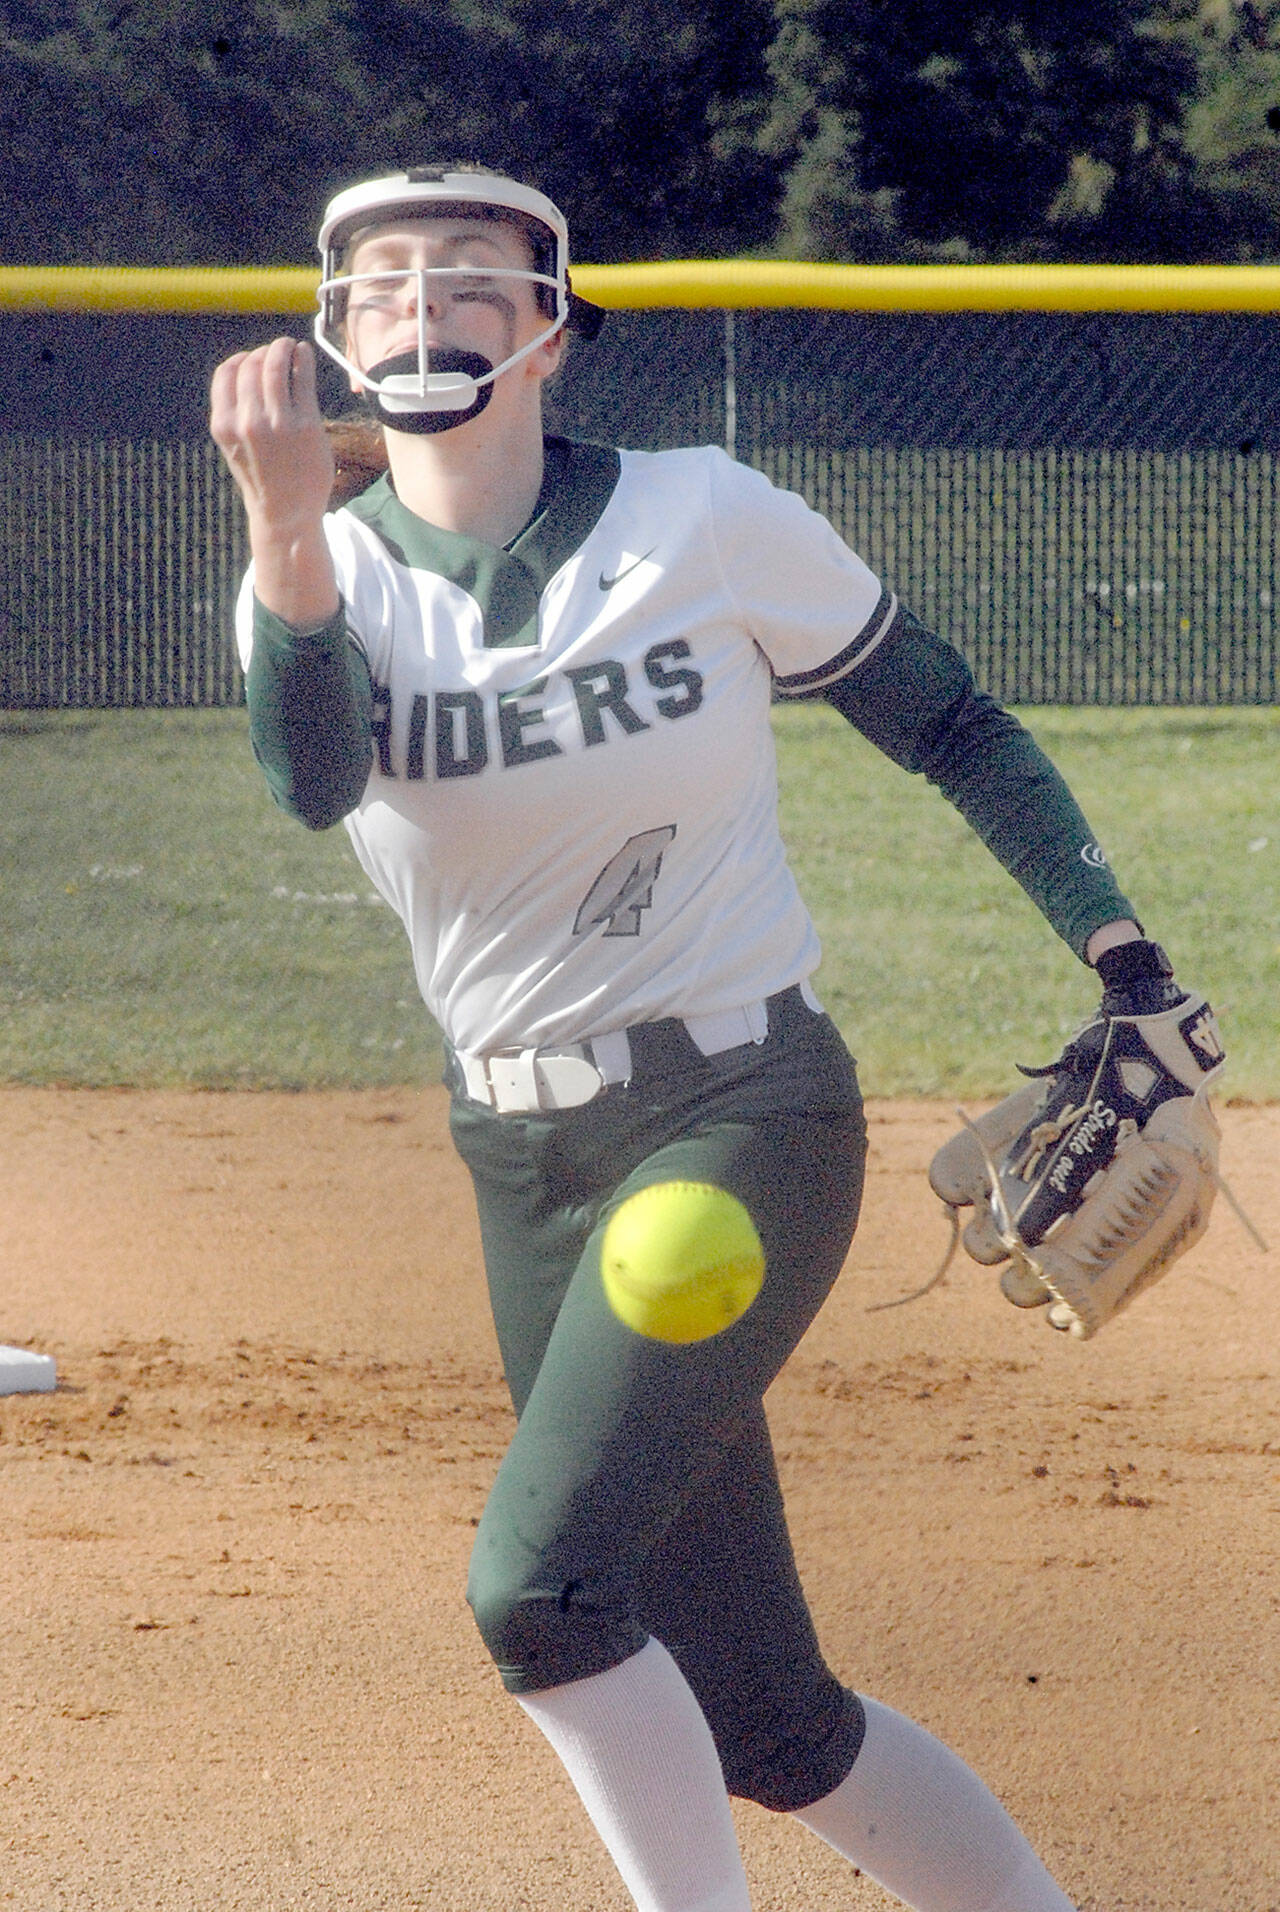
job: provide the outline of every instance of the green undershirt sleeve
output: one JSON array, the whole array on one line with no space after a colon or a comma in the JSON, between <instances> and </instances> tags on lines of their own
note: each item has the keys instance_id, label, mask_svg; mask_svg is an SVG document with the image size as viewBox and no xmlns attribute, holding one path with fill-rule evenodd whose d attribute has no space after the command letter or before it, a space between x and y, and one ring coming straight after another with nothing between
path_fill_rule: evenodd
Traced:
<instances>
[{"instance_id":1,"label":"green undershirt sleeve","mask_svg":"<svg viewBox=\"0 0 1280 1912\"><path fill-rule=\"evenodd\" d=\"M322 629L301 633L254 601L253 648L245 681L251 744L276 803L314 831L329 828L356 807L363 794L372 764L372 691L367 663L349 637L342 607Z\"/></svg>"},{"instance_id":2,"label":"green undershirt sleeve","mask_svg":"<svg viewBox=\"0 0 1280 1912\"><path fill-rule=\"evenodd\" d=\"M1089 936L1106 922L1137 915L1101 858L1092 831L1060 773L1019 721L975 684L967 662L956 649L924 628L910 613L900 612L891 631L864 662L822 694L850 723L905 770L923 775L949 800L1082 961Z\"/></svg>"}]
</instances>

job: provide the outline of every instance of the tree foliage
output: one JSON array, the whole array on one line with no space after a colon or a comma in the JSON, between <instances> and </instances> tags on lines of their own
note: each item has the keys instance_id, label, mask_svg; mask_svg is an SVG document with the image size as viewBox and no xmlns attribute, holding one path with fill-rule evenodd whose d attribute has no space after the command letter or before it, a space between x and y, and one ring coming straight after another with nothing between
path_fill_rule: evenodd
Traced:
<instances>
[{"instance_id":1,"label":"tree foliage","mask_svg":"<svg viewBox=\"0 0 1280 1912\"><path fill-rule=\"evenodd\" d=\"M1200 256L1242 260L1280 256L1280 0L1193 0L1172 8L1163 30L1195 60L1198 83L1185 105L1184 142L1197 186L1195 245Z\"/></svg>"},{"instance_id":2,"label":"tree foliage","mask_svg":"<svg viewBox=\"0 0 1280 1912\"><path fill-rule=\"evenodd\" d=\"M779 31L770 55L777 105L765 138L787 163L784 231L797 252L847 256L851 243L863 257L976 258L1091 252L1116 223L1116 212L1178 187L1182 167L1178 136L1183 94L1194 82L1194 61L1183 45L1152 32L1148 0L1063 0L1049 8L1034 0L991 0L976 8L958 8L941 0L905 0L891 12L872 0L779 0Z\"/></svg>"},{"instance_id":3,"label":"tree foliage","mask_svg":"<svg viewBox=\"0 0 1280 1912\"><path fill-rule=\"evenodd\" d=\"M11 262L285 263L310 261L319 209L333 189L373 171L429 158L479 158L542 184L570 212L577 256L604 259L757 252L868 259L994 258L1241 259L1280 256L1280 0L983 0L968 9L938 0L738 0L346 0L8 0L0 26L0 253Z\"/></svg>"},{"instance_id":4,"label":"tree foliage","mask_svg":"<svg viewBox=\"0 0 1280 1912\"><path fill-rule=\"evenodd\" d=\"M765 243L773 226L770 162L737 147L733 166L716 143L718 119L760 88L770 19L768 0L742 0L725 18L711 0L507 0L502 4L414 0L147 0L33 0L8 10L0 48L0 124L5 212L3 251L9 261L276 263L310 260L322 202L335 187L378 170L434 158L476 158L536 180L572 209L580 255L654 257L681 246L718 251Z\"/></svg>"},{"instance_id":5,"label":"tree foliage","mask_svg":"<svg viewBox=\"0 0 1280 1912\"><path fill-rule=\"evenodd\" d=\"M0 132L4 140L6 223L4 250L10 260L137 263L262 262L298 257L296 194L313 195L315 176L336 164L342 136L358 105L357 77L347 58L339 6L331 0L272 5L265 0L214 0L195 8L176 0L81 0L72 5L43 2L10 12L0 55Z\"/></svg>"}]
</instances>

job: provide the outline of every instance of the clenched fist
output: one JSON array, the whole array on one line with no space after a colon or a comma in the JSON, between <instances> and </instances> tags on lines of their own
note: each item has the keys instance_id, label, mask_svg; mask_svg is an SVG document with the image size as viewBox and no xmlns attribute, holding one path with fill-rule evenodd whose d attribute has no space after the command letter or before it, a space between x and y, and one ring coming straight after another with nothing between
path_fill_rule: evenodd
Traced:
<instances>
[{"instance_id":1,"label":"clenched fist","mask_svg":"<svg viewBox=\"0 0 1280 1912\"><path fill-rule=\"evenodd\" d=\"M338 593L322 523L334 481L335 461L317 400L315 352L311 344L284 337L251 351L235 354L218 367L212 380L210 429L242 495L247 510L255 573L254 588L259 601L286 621L301 626L323 623L337 610Z\"/></svg>"},{"instance_id":2,"label":"clenched fist","mask_svg":"<svg viewBox=\"0 0 1280 1912\"><path fill-rule=\"evenodd\" d=\"M251 516L262 514L274 522L323 514L334 479L334 461L317 400L315 351L311 344L279 337L269 345L233 355L216 369L211 390L211 434L227 461Z\"/></svg>"}]
</instances>

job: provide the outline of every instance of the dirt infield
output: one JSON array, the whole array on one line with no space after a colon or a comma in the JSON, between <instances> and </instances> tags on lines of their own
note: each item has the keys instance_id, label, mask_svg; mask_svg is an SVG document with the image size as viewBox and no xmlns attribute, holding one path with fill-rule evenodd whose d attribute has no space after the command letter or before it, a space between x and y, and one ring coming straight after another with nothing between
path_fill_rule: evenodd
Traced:
<instances>
[{"instance_id":1,"label":"dirt infield","mask_svg":"<svg viewBox=\"0 0 1280 1912\"><path fill-rule=\"evenodd\" d=\"M59 1392L0 1402L4 1522L0 1574L0 1903L32 1912L623 1912L627 1903L550 1752L498 1685L462 1600L468 1545L511 1422L486 1314L469 1198L434 1091L294 1096L0 1091L0 1338L57 1354ZM828 1656L846 1678L936 1728L998 1788L1086 1912L1280 1912L1280 1444L1275 1253L1261 1256L1223 1202L1208 1236L1167 1281L1091 1344L1073 1344L1008 1306L969 1263L914 1307L865 1312L927 1276L947 1239L922 1168L954 1120L945 1106L877 1104L866 1218L842 1283L769 1398L799 1554ZM870 1912L896 1904L789 1821L740 1810L746 1865L762 1912ZM1280 1245L1280 1108L1224 1109L1224 1170L1261 1231Z\"/></svg>"}]
</instances>

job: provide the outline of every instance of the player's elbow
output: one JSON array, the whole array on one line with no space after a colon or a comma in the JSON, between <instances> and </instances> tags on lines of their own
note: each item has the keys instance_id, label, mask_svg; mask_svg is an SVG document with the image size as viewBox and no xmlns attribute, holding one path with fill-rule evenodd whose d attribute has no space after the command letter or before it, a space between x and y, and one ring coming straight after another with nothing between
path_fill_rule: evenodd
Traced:
<instances>
[{"instance_id":1,"label":"player's elbow","mask_svg":"<svg viewBox=\"0 0 1280 1912\"><path fill-rule=\"evenodd\" d=\"M358 807L367 783L372 760L368 754L345 756L339 760L317 761L305 764L294 761L284 765L273 765L258 754L273 800L289 816L315 833L332 828Z\"/></svg>"},{"instance_id":2,"label":"player's elbow","mask_svg":"<svg viewBox=\"0 0 1280 1912\"><path fill-rule=\"evenodd\" d=\"M301 805L285 806L290 814L312 832L322 832L334 827L357 806L353 803L342 806L329 803L321 805Z\"/></svg>"},{"instance_id":3,"label":"player's elbow","mask_svg":"<svg viewBox=\"0 0 1280 1912\"><path fill-rule=\"evenodd\" d=\"M282 807L312 832L321 832L332 828L358 807L362 797L368 774L361 776L358 783L353 777L338 783L326 783L293 792L287 802L282 800Z\"/></svg>"}]
</instances>

